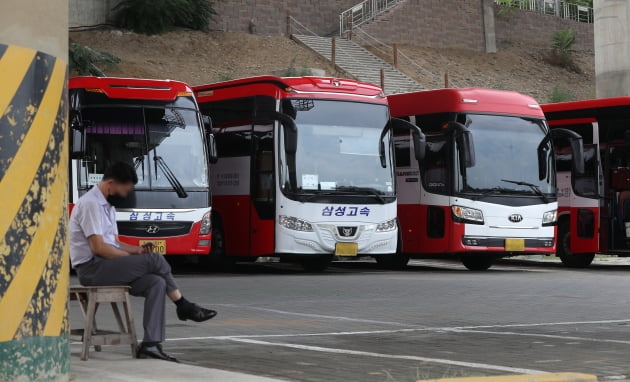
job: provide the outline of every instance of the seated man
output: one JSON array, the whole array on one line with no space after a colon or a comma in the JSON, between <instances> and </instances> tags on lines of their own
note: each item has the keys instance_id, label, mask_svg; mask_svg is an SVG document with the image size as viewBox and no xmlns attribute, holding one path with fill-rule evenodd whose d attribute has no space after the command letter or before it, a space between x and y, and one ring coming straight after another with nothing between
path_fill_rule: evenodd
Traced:
<instances>
[{"instance_id":1,"label":"seated man","mask_svg":"<svg viewBox=\"0 0 630 382\"><path fill-rule=\"evenodd\" d=\"M125 163L119 162L107 169L101 182L81 197L75 205L70 218L70 254L72 266L76 269L81 284L87 286L130 285L130 295L145 297L143 324L144 330L144 339L138 350L138 358L155 358L177 362L176 359L164 353L160 344L165 340L165 294L175 303L178 318L182 320L205 321L215 316L216 312L201 307L184 299L171 273L170 267L163 256L151 252L151 246L139 247L122 243L118 238L115 209L109 201L118 198L127 196L137 182L137 176L134 168Z\"/></svg>"}]
</instances>

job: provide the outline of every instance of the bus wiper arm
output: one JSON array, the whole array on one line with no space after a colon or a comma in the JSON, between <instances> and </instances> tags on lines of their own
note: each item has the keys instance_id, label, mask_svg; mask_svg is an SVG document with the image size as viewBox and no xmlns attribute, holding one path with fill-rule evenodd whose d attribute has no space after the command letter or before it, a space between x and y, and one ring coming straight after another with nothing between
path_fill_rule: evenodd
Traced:
<instances>
[{"instance_id":1,"label":"bus wiper arm","mask_svg":"<svg viewBox=\"0 0 630 382\"><path fill-rule=\"evenodd\" d=\"M380 194L375 190L370 188L350 187L339 187L338 189L342 191L349 192L355 194L367 194L374 197L378 200L380 204L385 204L386 202L382 195Z\"/></svg>"},{"instance_id":2,"label":"bus wiper arm","mask_svg":"<svg viewBox=\"0 0 630 382\"><path fill-rule=\"evenodd\" d=\"M511 180L501 179L501 181L518 185L525 186L529 187L534 193L542 199L545 203L549 203L549 199L545 195L540 189L537 185L527 182L521 181L517 181Z\"/></svg>"},{"instance_id":3,"label":"bus wiper arm","mask_svg":"<svg viewBox=\"0 0 630 382\"><path fill-rule=\"evenodd\" d=\"M184 188L170 168L169 168L164 159L160 156L154 156L154 160L156 164L162 171L166 177L166 178L173 188L177 194L179 198L187 198L188 195Z\"/></svg>"}]
</instances>

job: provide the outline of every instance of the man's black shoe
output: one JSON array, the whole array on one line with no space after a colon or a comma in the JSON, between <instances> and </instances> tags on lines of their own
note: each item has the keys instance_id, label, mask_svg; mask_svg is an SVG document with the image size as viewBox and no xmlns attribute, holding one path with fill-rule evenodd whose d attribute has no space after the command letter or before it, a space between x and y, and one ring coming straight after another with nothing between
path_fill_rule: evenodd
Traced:
<instances>
[{"instance_id":1,"label":"man's black shoe","mask_svg":"<svg viewBox=\"0 0 630 382\"><path fill-rule=\"evenodd\" d=\"M159 359L178 363L179 361L175 358L164 353L160 344L149 346L144 345L146 344L141 344L138 348L138 353L137 351L138 358L142 359L151 358Z\"/></svg>"},{"instance_id":2,"label":"man's black shoe","mask_svg":"<svg viewBox=\"0 0 630 382\"><path fill-rule=\"evenodd\" d=\"M200 322L206 321L216 316L217 312L216 311L204 308L196 304L192 304L191 308L185 311L177 309L177 315L180 320L185 321L189 319L193 321Z\"/></svg>"}]
</instances>

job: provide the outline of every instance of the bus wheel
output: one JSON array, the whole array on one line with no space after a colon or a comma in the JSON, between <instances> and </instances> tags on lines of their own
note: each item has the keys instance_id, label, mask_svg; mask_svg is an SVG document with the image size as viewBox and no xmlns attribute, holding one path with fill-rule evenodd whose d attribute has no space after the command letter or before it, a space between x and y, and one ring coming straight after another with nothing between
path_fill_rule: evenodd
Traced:
<instances>
[{"instance_id":1,"label":"bus wheel","mask_svg":"<svg viewBox=\"0 0 630 382\"><path fill-rule=\"evenodd\" d=\"M462 256L461 260L464 266L468 269L472 271L484 271L489 269L493 264L495 260L494 256L487 254L468 254Z\"/></svg>"},{"instance_id":2,"label":"bus wheel","mask_svg":"<svg viewBox=\"0 0 630 382\"><path fill-rule=\"evenodd\" d=\"M403 269L406 267L410 259L410 256L401 254L399 253L389 255L380 255L374 257L378 265L382 267L382 268L398 270Z\"/></svg>"},{"instance_id":3,"label":"bus wheel","mask_svg":"<svg viewBox=\"0 0 630 382\"><path fill-rule=\"evenodd\" d=\"M331 255L323 255L325 256L315 257L303 260L300 262L304 270L308 272L322 272L327 269L332 260L333 256Z\"/></svg>"},{"instance_id":4,"label":"bus wheel","mask_svg":"<svg viewBox=\"0 0 630 382\"><path fill-rule=\"evenodd\" d=\"M226 256L225 251L225 241L223 228L219 223L215 223L212 235L212 241L211 250L209 256L204 256L204 259L207 259L206 264L208 268L217 269L223 271L229 271L233 270L236 262L233 257Z\"/></svg>"},{"instance_id":5,"label":"bus wheel","mask_svg":"<svg viewBox=\"0 0 630 382\"><path fill-rule=\"evenodd\" d=\"M558 231L558 237L557 254L560 258L563 264L564 265L571 268L586 268L591 264L594 258L595 253L584 253L574 254L571 252L570 239L570 226L565 220L559 224Z\"/></svg>"}]
</instances>

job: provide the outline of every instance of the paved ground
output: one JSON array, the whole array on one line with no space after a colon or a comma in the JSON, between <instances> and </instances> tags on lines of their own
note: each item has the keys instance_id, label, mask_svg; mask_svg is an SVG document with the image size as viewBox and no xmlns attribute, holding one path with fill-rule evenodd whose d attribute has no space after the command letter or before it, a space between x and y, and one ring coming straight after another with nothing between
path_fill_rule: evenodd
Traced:
<instances>
[{"instance_id":1,"label":"paved ground","mask_svg":"<svg viewBox=\"0 0 630 382\"><path fill-rule=\"evenodd\" d=\"M487 272L469 272L456 262L427 260L414 262L405 271L382 271L370 262L337 263L325 274L308 274L291 265L269 264L241 265L235 274L196 274L193 268L181 267L178 279L187 298L219 310L219 316L206 324L180 323L169 303L166 350L187 364L296 381L407 381L443 377L569 371L597 374L603 380L620 379L630 374L630 266L603 262L586 270L569 270L551 262L540 263L519 260L503 262ZM141 334L142 299L133 299L135 318ZM102 350L125 356L126 345ZM112 321L103 308L101 322ZM78 318L78 307L72 306L72 317Z\"/></svg>"}]
</instances>

